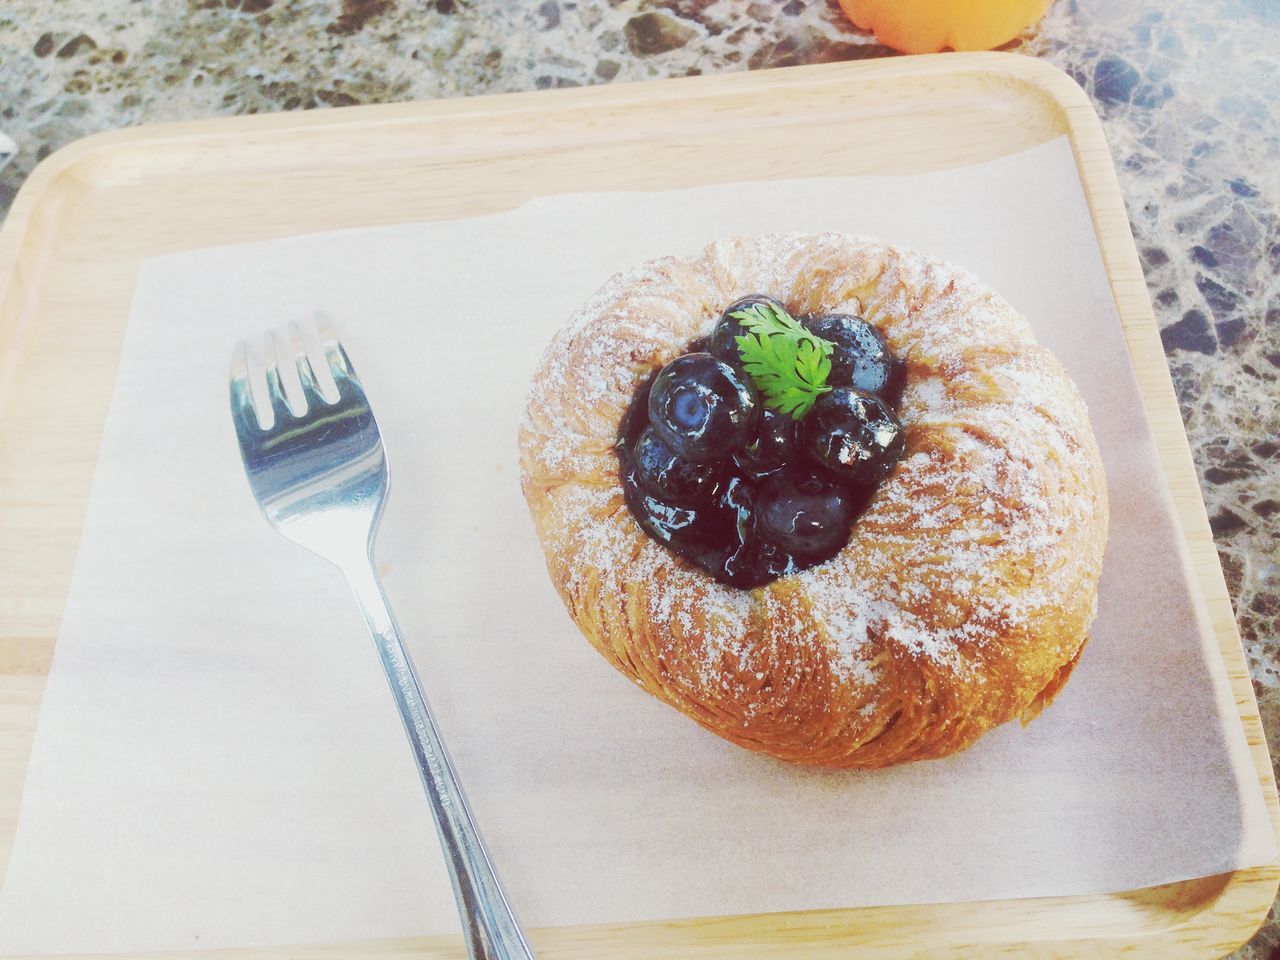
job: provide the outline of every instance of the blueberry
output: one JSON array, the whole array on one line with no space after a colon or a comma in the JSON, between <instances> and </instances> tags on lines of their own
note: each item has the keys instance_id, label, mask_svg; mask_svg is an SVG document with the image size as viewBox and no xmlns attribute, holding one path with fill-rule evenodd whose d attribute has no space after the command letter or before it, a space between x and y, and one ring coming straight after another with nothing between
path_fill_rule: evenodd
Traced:
<instances>
[{"instance_id":1,"label":"blueberry","mask_svg":"<svg viewBox=\"0 0 1280 960\"><path fill-rule=\"evenodd\" d=\"M849 386L866 393L874 393L887 399L894 406L900 398L905 379L905 367L893 354L883 337L875 327L860 318L843 314L828 314L801 320L802 324L814 334L835 344L831 360L832 365L828 380L832 386Z\"/></svg>"},{"instance_id":2,"label":"blueberry","mask_svg":"<svg viewBox=\"0 0 1280 960\"><path fill-rule=\"evenodd\" d=\"M785 307L779 300L760 294L753 294L734 301L724 310L712 333L709 350L712 354L725 361L735 364L740 363L740 355L736 338L746 334L739 319L735 318L731 314L748 308L755 304L767 304L785 312Z\"/></svg>"},{"instance_id":3,"label":"blueberry","mask_svg":"<svg viewBox=\"0 0 1280 960\"><path fill-rule=\"evenodd\" d=\"M795 558L777 546L757 537L752 537L727 556L723 562L723 581L742 589L750 589L764 585L784 575L795 572L799 568Z\"/></svg>"},{"instance_id":4,"label":"blueberry","mask_svg":"<svg viewBox=\"0 0 1280 960\"><path fill-rule=\"evenodd\" d=\"M678 358L664 367L654 382L649 397L650 422L661 438L680 456L695 463L707 463L724 458L747 443L754 435L762 406L757 390L745 373L708 353L691 353Z\"/></svg>"},{"instance_id":5,"label":"blueberry","mask_svg":"<svg viewBox=\"0 0 1280 960\"><path fill-rule=\"evenodd\" d=\"M797 422L789 415L772 408L765 408L756 435L743 449L734 454L735 462L742 471L750 477L758 479L777 471L787 464L793 457L796 447Z\"/></svg>"},{"instance_id":6,"label":"blueberry","mask_svg":"<svg viewBox=\"0 0 1280 960\"><path fill-rule=\"evenodd\" d=\"M645 491L669 504L680 506L694 506L708 499L715 488L719 473L718 465L711 463L694 463L681 457L661 438L653 426L644 429L635 443L632 454L637 482Z\"/></svg>"},{"instance_id":7,"label":"blueberry","mask_svg":"<svg viewBox=\"0 0 1280 960\"><path fill-rule=\"evenodd\" d=\"M868 487L883 479L901 456L904 448L904 429L884 399L846 387L839 387L820 397L803 420L800 429L800 446L812 461L845 481Z\"/></svg>"},{"instance_id":8,"label":"blueberry","mask_svg":"<svg viewBox=\"0 0 1280 960\"><path fill-rule=\"evenodd\" d=\"M760 484L755 502L755 531L759 537L783 551L811 563L827 559L836 554L845 544L861 504L860 496L835 479L805 470L788 470L769 477Z\"/></svg>"},{"instance_id":9,"label":"blueberry","mask_svg":"<svg viewBox=\"0 0 1280 960\"><path fill-rule=\"evenodd\" d=\"M624 492L628 505L646 532L656 540L674 549L686 548L698 539L700 515L697 509L671 505L647 493L639 484L634 469L624 476Z\"/></svg>"}]
</instances>

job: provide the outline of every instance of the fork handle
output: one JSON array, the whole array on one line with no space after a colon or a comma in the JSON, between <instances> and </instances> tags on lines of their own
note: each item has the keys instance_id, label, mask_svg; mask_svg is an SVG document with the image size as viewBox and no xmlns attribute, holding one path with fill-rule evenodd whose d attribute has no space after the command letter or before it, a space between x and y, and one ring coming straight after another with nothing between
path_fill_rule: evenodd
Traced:
<instances>
[{"instance_id":1,"label":"fork handle","mask_svg":"<svg viewBox=\"0 0 1280 960\"><path fill-rule=\"evenodd\" d=\"M511 908L471 814L463 791L422 690L371 557L344 570L373 638L410 743L444 853L471 960L534 960L534 955Z\"/></svg>"}]
</instances>

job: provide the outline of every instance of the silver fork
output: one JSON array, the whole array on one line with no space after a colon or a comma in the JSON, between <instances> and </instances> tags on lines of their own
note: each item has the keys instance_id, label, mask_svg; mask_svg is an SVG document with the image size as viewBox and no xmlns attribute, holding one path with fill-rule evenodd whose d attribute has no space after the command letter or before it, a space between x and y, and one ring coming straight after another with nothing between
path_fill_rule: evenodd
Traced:
<instances>
[{"instance_id":1,"label":"silver fork","mask_svg":"<svg viewBox=\"0 0 1280 960\"><path fill-rule=\"evenodd\" d=\"M299 328L291 326L292 351L302 388L305 411L295 415L288 402L277 363L276 338L268 333L263 353L270 422L260 422L254 407L249 348L243 342L234 350L230 379L231 410L248 481L262 512L280 534L339 566L351 585L375 644L408 736L446 858L470 957L474 960L531 960L534 956L513 913L477 829L405 647L373 562L373 544L388 491L389 475L380 433L362 386L341 343L327 329L320 332L321 345L338 391L333 402L322 395Z\"/></svg>"}]
</instances>

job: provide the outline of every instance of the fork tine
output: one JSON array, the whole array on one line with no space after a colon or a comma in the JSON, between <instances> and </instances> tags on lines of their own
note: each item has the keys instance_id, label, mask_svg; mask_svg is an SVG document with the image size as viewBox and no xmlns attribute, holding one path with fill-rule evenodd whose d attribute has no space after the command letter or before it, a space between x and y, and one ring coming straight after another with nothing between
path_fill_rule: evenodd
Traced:
<instances>
[{"instance_id":1,"label":"fork tine","mask_svg":"<svg viewBox=\"0 0 1280 960\"><path fill-rule=\"evenodd\" d=\"M293 350L305 402L309 408L328 404L321 391L313 369L301 328L296 322L290 322L289 327Z\"/></svg>"},{"instance_id":2,"label":"fork tine","mask_svg":"<svg viewBox=\"0 0 1280 960\"><path fill-rule=\"evenodd\" d=\"M275 423L278 424L286 418L294 418L294 414L285 394L280 376L278 363L279 351L278 339L275 334L269 333L265 336L264 353L266 379L271 408L275 418Z\"/></svg>"},{"instance_id":3,"label":"fork tine","mask_svg":"<svg viewBox=\"0 0 1280 960\"><path fill-rule=\"evenodd\" d=\"M248 345L243 341L238 343L233 352L230 374L230 398L234 425L238 436L248 435L245 431L261 431L263 427L259 421L253 402L249 378L248 359Z\"/></svg>"},{"instance_id":4,"label":"fork tine","mask_svg":"<svg viewBox=\"0 0 1280 960\"><path fill-rule=\"evenodd\" d=\"M321 315L316 314L317 328L331 373L340 393L344 383L349 383L357 389L362 389L360 381L346 352L336 334Z\"/></svg>"}]
</instances>

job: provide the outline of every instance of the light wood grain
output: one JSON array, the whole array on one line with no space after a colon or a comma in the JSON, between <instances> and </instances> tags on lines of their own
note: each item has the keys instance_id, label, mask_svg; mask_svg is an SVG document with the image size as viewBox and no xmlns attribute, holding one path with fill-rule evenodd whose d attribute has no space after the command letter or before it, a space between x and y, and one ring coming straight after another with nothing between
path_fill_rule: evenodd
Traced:
<instances>
[{"instance_id":1,"label":"light wood grain","mask_svg":"<svg viewBox=\"0 0 1280 960\"><path fill-rule=\"evenodd\" d=\"M75 553L138 263L145 257L196 247L349 227L461 217L507 209L535 195L580 190L655 189L778 177L929 171L991 159L1067 134L1071 140L1147 408L1207 612L1217 636L1274 826L1280 822L1271 765L1238 636L1111 158L1095 113L1079 87L1052 66L1014 55L972 54L909 58L589 89L158 126L96 136L59 152L38 167L17 198L0 235L0 816L0 863L7 863L30 745ZM1226 875L1116 895L828 911L537 931L532 939L550 958L798 958L1220 956L1245 939L1260 922L1280 883L1280 863ZM402 941L192 954L258 960L353 957L462 958L459 939ZM787 150L747 149L765 137Z\"/></svg>"}]
</instances>

